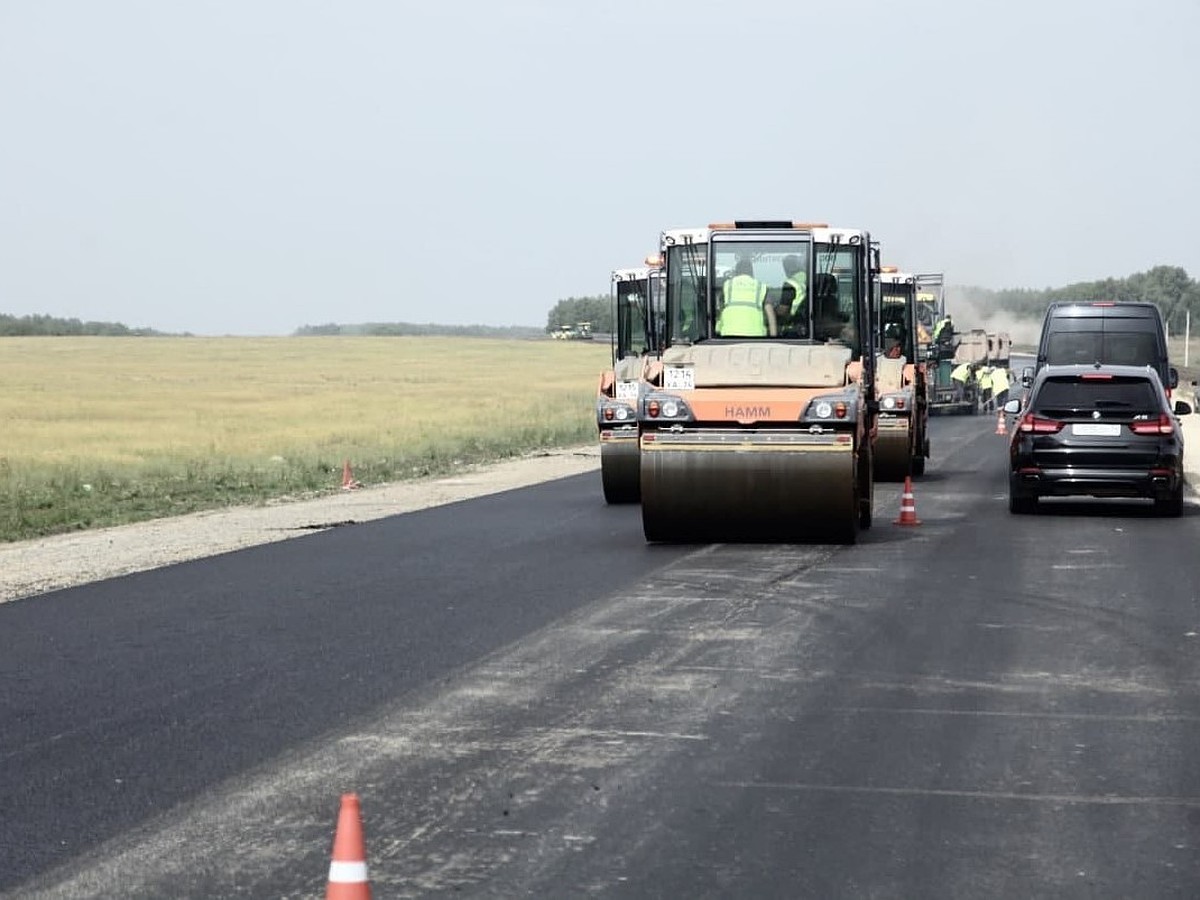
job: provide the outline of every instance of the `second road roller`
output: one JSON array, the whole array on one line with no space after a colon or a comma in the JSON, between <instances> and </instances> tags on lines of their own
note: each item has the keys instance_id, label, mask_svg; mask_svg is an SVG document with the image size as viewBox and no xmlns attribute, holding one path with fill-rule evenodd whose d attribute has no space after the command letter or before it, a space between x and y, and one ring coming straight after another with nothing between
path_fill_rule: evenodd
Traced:
<instances>
[{"instance_id":1,"label":"second road roller","mask_svg":"<svg viewBox=\"0 0 1200 900\"><path fill-rule=\"evenodd\" d=\"M810 540L851 544L872 521L874 440L876 419L873 288L878 262L868 231L801 222L758 220L663 231L660 239L666 277L666 329L661 357L647 368L648 386L638 405L643 530L649 542Z\"/></svg>"},{"instance_id":2,"label":"second road roller","mask_svg":"<svg viewBox=\"0 0 1200 900\"><path fill-rule=\"evenodd\" d=\"M638 430L636 408L645 383L646 364L657 356L663 305L663 273L657 256L648 256L643 267L615 270L612 275L615 328L612 337L612 367L601 374L597 395L596 410L600 448L602 485L605 499L609 504L638 502L640 480Z\"/></svg>"}]
</instances>

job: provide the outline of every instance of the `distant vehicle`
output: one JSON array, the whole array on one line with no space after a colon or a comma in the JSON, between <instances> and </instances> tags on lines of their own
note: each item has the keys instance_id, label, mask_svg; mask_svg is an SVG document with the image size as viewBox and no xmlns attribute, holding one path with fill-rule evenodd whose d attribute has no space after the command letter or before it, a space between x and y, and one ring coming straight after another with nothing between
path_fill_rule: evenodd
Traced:
<instances>
[{"instance_id":1,"label":"distant vehicle","mask_svg":"<svg viewBox=\"0 0 1200 900\"><path fill-rule=\"evenodd\" d=\"M1012 514L1035 513L1041 496L1137 497L1153 499L1157 511L1170 517L1183 514L1183 435L1176 416L1191 414L1192 408L1181 400L1172 405L1154 367L1099 365L1044 366L1036 376L1025 401L1011 400L1003 406L1005 414L1020 415L1013 430L1010 446L1009 503Z\"/></svg>"},{"instance_id":2,"label":"distant vehicle","mask_svg":"<svg viewBox=\"0 0 1200 900\"><path fill-rule=\"evenodd\" d=\"M1178 385L1178 372L1169 365L1166 329L1160 312L1154 304L1138 302L1091 302L1087 303L1053 303L1046 311L1034 367L1025 369L1021 381L1028 386L1041 367L1049 365L1150 365L1155 369L1169 396Z\"/></svg>"},{"instance_id":3,"label":"distant vehicle","mask_svg":"<svg viewBox=\"0 0 1200 900\"><path fill-rule=\"evenodd\" d=\"M585 322L572 325L566 324L559 325L551 334L554 339L565 340L592 340L591 322Z\"/></svg>"}]
</instances>

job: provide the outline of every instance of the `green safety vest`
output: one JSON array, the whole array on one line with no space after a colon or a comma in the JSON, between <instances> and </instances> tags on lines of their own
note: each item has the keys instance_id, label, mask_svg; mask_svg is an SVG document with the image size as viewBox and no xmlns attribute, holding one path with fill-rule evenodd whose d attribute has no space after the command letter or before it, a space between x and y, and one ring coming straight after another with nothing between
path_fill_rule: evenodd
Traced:
<instances>
[{"instance_id":1,"label":"green safety vest","mask_svg":"<svg viewBox=\"0 0 1200 900\"><path fill-rule=\"evenodd\" d=\"M966 384L970 376L970 366L967 364L960 364L951 372L951 378L964 384Z\"/></svg>"},{"instance_id":2,"label":"green safety vest","mask_svg":"<svg viewBox=\"0 0 1200 900\"><path fill-rule=\"evenodd\" d=\"M797 272L792 276L785 279L785 284L792 286L795 292L795 296L792 302L790 310L791 315L795 316L807 301L807 277L805 273Z\"/></svg>"},{"instance_id":3,"label":"green safety vest","mask_svg":"<svg viewBox=\"0 0 1200 900\"><path fill-rule=\"evenodd\" d=\"M936 342L939 336L949 322L947 319L943 319L936 322L932 335L932 340Z\"/></svg>"},{"instance_id":4,"label":"green safety vest","mask_svg":"<svg viewBox=\"0 0 1200 900\"><path fill-rule=\"evenodd\" d=\"M717 329L719 336L767 336L767 328L763 318L763 307L766 295L767 286L750 275L738 275L726 281L723 287L724 305L718 318Z\"/></svg>"}]
</instances>

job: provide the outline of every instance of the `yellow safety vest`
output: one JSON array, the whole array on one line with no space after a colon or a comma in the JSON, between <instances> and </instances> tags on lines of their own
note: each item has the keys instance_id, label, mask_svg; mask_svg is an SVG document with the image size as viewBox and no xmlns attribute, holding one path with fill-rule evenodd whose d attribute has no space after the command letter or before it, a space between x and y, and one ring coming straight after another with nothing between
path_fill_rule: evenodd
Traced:
<instances>
[{"instance_id":1,"label":"yellow safety vest","mask_svg":"<svg viewBox=\"0 0 1200 900\"><path fill-rule=\"evenodd\" d=\"M796 316L807 300L807 275L801 272L797 272L792 276L786 279L784 284L792 286L795 292L795 296L792 302L790 310L791 315Z\"/></svg>"},{"instance_id":2,"label":"yellow safety vest","mask_svg":"<svg viewBox=\"0 0 1200 900\"><path fill-rule=\"evenodd\" d=\"M936 341L948 323L948 319L942 319L936 323L933 332L932 339Z\"/></svg>"},{"instance_id":3,"label":"yellow safety vest","mask_svg":"<svg viewBox=\"0 0 1200 900\"><path fill-rule=\"evenodd\" d=\"M981 390L989 390L992 386L992 374L991 369L986 368L979 371L978 383Z\"/></svg>"},{"instance_id":4,"label":"yellow safety vest","mask_svg":"<svg viewBox=\"0 0 1200 900\"><path fill-rule=\"evenodd\" d=\"M991 379L993 391L997 395L1009 389L1010 385L1006 369L998 367L992 371Z\"/></svg>"},{"instance_id":5,"label":"yellow safety vest","mask_svg":"<svg viewBox=\"0 0 1200 900\"><path fill-rule=\"evenodd\" d=\"M964 384L966 384L970 376L970 366L967 364L960 364L951 372L951 378Z\"/></svg>"},{"instance_id":6,"label":"yellow safety vest","mask_svg":"<svg viewBox=\"0 0 1200 900\"><path fill-rule=\"evenodd\" d=\"M723 287L724 305L718 317L717 328L719 336L754 337L767 335L767 328L763 316L763 307L766 295L767 286L750 275L738 275L726 281Z\"/></svg>"}]
</instances>

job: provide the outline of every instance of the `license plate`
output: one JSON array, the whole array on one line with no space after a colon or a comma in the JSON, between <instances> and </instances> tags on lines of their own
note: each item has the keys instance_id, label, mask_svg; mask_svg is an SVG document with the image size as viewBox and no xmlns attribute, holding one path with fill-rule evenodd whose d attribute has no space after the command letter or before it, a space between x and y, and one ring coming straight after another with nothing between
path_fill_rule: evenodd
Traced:
<instances>
[{"instance_id":1,"label":"license plate","mask_svg":"<svg viewBox=\"0 0 1200 900\"><path fill-rule=\"evenodd\" d=\"M1121 425L1110 423L1076 423L1071 425L1072 435L1085 436L1119 436L1121 433Z\"/></svg>"},{"instance_id":2,"label":"license plate","mask_svg":"<svg viewBox=\"0 0 1200 900\"><path fill-rule=\"evenodd\" d=\"M637 381L622 381L616 382L615 398L618 400L628 400L637 401L639 392Z\"/></svg>"},{"instance_id":3,"label":"license plate","mask_svg":"<svg viewBox=\"0 0 1200 900\"><path fill-rule=\"evenodd\" d=\"M688 390L694 389L695 383L695 371L693 367L673 366L666 366L663 372L663 389Z\"/></svg>"}]
</instances>

